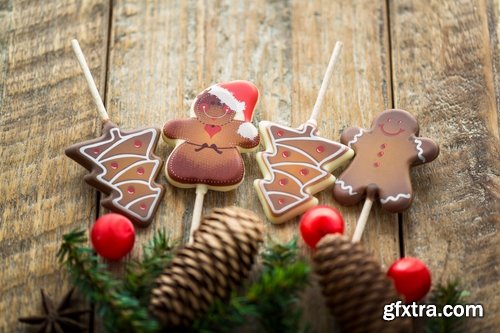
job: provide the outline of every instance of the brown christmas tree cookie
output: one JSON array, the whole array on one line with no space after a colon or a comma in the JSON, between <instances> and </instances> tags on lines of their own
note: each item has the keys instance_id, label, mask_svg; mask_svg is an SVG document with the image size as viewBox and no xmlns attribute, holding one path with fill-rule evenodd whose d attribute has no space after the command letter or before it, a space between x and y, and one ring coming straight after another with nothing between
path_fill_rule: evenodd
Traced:
<instances>
[{"instance_id":1,"label":"brown christmas tree cookie","mask_svg":"<svg viewBox=\"0 0 500 333\"><path fill-rule=\"evenodd\" d=\"M66 155L90 171L84 178L87 183L107 195L101 202L103 206L113 211L124 215L134 221L140 226L147 226L151 221L159 205L160 200L164 193L163 187L155 181L161 169L162 161L154 152L160 136L160 129L148 128L125 133L108 120L104 123L103 136L71 146L65 151Z\"/></svg>"},{"instance_id":2,"label":"brown christmas tree cookie","mask_svg":"<svg viewBox=\"0 0 500 333\"><path fill-rule=\"evenodd\" d=\"M372 196L378 197L383 208L391 212L400 212L406 209L411 203L413 198L410 171L411 167L433 161L439 155L439 147L434 141L428 138L418 137L419 127L415 118L409 113L403 110L392 109L384 111L373 121L371 129L367 130L360 128L348 128L341 134L341 142L352 148L355 152L355 157L347 169L338 177L333 191L335 199L343 205L353 205L358 203L366 197L368 187Z\"/></svg>"},{"instance_id":3,"label":"brown christmas tree cookie","mask_svg":"<svg viewBox=\"0 0 500 333\"><path fill-rule=\"evenodd\" d=\"M354 153L349 147L334 141L329 140L318 135L315 124L307 123L297 129L262 120L259 127L266 148L266 152L259 152L256 157L259 165L264 175L264 179L258 179L253 182L268 219L275 223L282 223L302 213L309 208L318 204L318 199L312 196L334 183L335 179L331 172L351 158Z\"/></svg>"},{"instance_id":4,"label":"brown christmas tree cookie","mask_svg":"<svg viewBox=\"0 0 500 333\"><path fill-rule=\"evenodd\" d=\"M228 191L234 189L243 181L244 173L244 164L240 153L256 149L259 143L259 137L257 129L252 125L251 121L253 110L258 99L258 89L248 81L232 81L232 82L216 84L203 91L195 100L191 109L191 118L178 120L172 120L166 123L163 128L163 138L169 144L176 146L168 159L166 173L169 182L175 186L183 188L190 188L205 185L209 189L220 191Z\"/></svg>"}]
</instances>

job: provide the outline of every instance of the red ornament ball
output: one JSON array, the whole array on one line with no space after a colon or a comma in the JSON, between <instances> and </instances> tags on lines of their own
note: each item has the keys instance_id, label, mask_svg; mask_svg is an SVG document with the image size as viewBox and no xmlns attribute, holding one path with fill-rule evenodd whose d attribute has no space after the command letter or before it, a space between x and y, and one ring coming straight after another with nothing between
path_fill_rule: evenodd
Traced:
<instances>
[{"instance_id":1,"label":"red ornament ball","mask_svg":"<svg viewBox=\"0 0 500 333\"><path fill-rule=\"evenodd\" d=\"M314 248L321 238L327 234L340 233L344 233L344 221L339 211L335 208L327 206L318 206L311 208L304 213L300 220L300 232L304 241L309 247Z\"/></svg>"},{"instance_id":2,"label":"red ornament ball","mask_svg":"<svg viewBox=\"0 0 500 333\"><path fill-rule=\"evenodd\" d=\"M135 238L135 230L133 225L127 217L117 214L112 213L104 215L98 219L93 226L91 232L91 242L96 252L101 256L109 260L119 260L129 253L133 249Z\"/></svg>"},{"instance_id":3,"label":"red ornament ball","mask_svg":"<svg viewBox=\"0 0 500 333\"><path fill-rule=\"evenodd\" d=\"M423 298L428 292L431 286L431 274L429 269L423 262L416 258L406 257L393 262L386 275L394 280L395 287L399 294L403 295L407 303L417 301Z\"/></svg>"}]
</instances>

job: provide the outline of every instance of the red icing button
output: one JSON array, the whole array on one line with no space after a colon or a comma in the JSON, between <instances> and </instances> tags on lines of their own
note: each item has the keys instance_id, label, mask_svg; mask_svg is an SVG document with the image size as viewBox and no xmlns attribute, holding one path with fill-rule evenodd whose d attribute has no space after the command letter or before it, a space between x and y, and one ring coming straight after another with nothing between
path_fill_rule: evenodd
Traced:
<instances>
[{"instance_id":1,"label":"red icing button","mask_svg":"<svg viewBox=\"0 0 500 333\"><path fill-rule=\"evenodd\" d=\"M133 186L129 186L127 189L127 192L130 194L134 194L135 192L135 188Z\"/></svg>"},{"instance_id":2,"label":"red icing button","mask_svg":"<svg viewBox=\"0 0 500 333\"><path fill-rule=\"evenodd\" d=\"M98 155L100 153L100 149L98 148L94 148L93 153L93 154Z\"/></svg>"},{"instance_id":3,"label":"red icing button","mask_svg":"<svg viewBox=\"0 0 500 333\"><path fill-rule=\"evenodd\" d=\"M278 200L278 204L283 205L285 201L283 198L281 198Z\"/></svg>"},{"instance_id":4,"label":"red icing button","mask_svg":"<svg viewBox=\"0 0 500 333\"><path fill-rule=\"evenodd\" d=\"M388 145L384 143L380 145L380 149L385 149L387 146Z\"/></svg>"},{"instance_id":5,"label":"red icing button","mask_svg":"<svg viewBox=\"0 0 500 333\"><path fill-rule=\"evenodd\" d=\"M280 130L277 132L277 136L282 137L284 134L284 132Z\"/></svg>"},{"instance_id":6,"label":"red icing button","mask_svg":"<svg viewBox=\"0 0 500 333\"><path fill-rule=\"evenodd\" d=\"M320 153L324 152L324 150L325 150L323 146L318 146L316 149L317 152Z\"/></svg>"},{"instance_id":7,"label":"red icing button","mask_svg":"<svg viewBox=\"0 0 500 333\"><path fill-rule=\"evenodd\" d=\"M290 152L288 151L284 151L282 154L282 156L286 158L290 156Z\"/></svg>"},{"instance_id":8,"label":"red icing button","mask_svg":"<svg viewBox=\"0 0 500 333\"><path fill-rule=\"evenodd\" d=\"M380 165L380 163L378 162L374 162L373 165L375 167L379 167Z\"/></svg>"},{"instance_id":9,"label":"red icing button","mask_svg":"<svg viewBox=\"0 0 500 333\"><path fill-rule=\"evenodd\" d=\"M137 170L137 174L142 175L143 175L145 171L143 167L139 167Z\"/></svg>"},{"instance_id":10,"label":"red icing button","mask_svg":"<svg viewBox=\"0 0 500 333\"><path fill-rule=\"evenodd\" d=\"M304 176L308 175L309 171L310 170L303 168L305 169L302 169L298 172L303 176Z\"/></svg>"},{"instance_id":11,"label":"red icing button","mask_svg":"<svg viewBox=\"0 0 500 333\"><path fill-rule=\"evenodd\" d=\"M134 145L136 148L140 148L142 146L142 142L140 140L136 140L134 141Z\"/></svg>"},{"instance_id":12,"label":"red icing button","mask_svg":"<svg viewBox=\"0 0 500 333\"><path fill-rule=\"evenodd\" d=\"M147 209L147 205L143 203L141 204L140 204L139 208L142 210L146 210Z\"/></svg>"},{"instance_id":13,"label":"red icing button","mask_svg":"<svg viewBox=\"0 0 500 333\"><path fill-rule=\"evenodd\" d=\"M279 185L284 186L288 183L288 180L285 178L283 178L279 180Z\"/></svg>"},{"instance_id":14,"label":"red icing button","mask_svg":"<svg viewBox=\"0 0 500 333\"><path fill-rule=\"evenodd\" d=\"M117 169L118 167L118 163L116 162L112 162L111 165L112 170L113 169Z\"/></svg>"},{"instance_id":15,"label":"red icing button","mask_svg":"<svg viewBox=\"0 0 500 333\"><path fill-rule=\"evenodd\" d=\"M378 155L380 157L381 157L385 154L383 153L385 152L382 151L378 152L377 156Z\"/></svg>"}]
</instances>

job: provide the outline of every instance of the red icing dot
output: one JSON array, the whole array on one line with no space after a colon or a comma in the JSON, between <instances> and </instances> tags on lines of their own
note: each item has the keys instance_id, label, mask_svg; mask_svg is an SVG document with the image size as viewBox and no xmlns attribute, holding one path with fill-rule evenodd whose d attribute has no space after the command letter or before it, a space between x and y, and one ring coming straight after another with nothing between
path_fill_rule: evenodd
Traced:
<instances>
[{"instance_id":1,"label":"red icing dot","mask_svg":"<svg viewBox=\"0 0 500 333\"><path fill-rule=\"evenodd\" d=\"M320 153L324 152L325 148L324 147L320 145L320 146L317 147L316 150L319 154Z\"/></svg>"},{"instance_id":2,"label":"red icing dot","mask_svg":"<svg viewBox=\"0 0 500 333\"><path fill-rule=\"evenodd\" d=\"M282 154L283 157L286 158L290 156L290 152L288 151L284 151Z\"/></svg>"},{"instance_id":3,"label":"red icing dot","mask_svg":"<svg viewBox=\"0 0 500 333\"><path fill-rule=\"evenodd\" d=\"M118 163L116 162L112 162L111 165L112 170L113 169L117 169L118 167Z\"/></svg>"},{"instance_id":4,"label":"red icing dot","mask_svg":"<svg viewBox=\"0 0 500 333\"><path fill-rule=\"evenodd\" d=\"M279 180L279 185L284 186L288 183L288 180L285 178L283 178Z\"/></svg>"},{"instance_id":5,"label":"red icing dot","mask_svg":"<svg viewBox=\"0 0 500 333\"><path fill-rule=\"evenodd\" d=\"M281 197L278 201L278 204L283 205L285 202L286 201L282 198Z\"/></svg>"},{"instance_id":6,"label":"red icing dot","mask_svg":"<svg viewBox=\"0 0 500 333\"><path fill-rule=\"evenodd\" d=\"M142 210L146 210L147 209L147 205L143 203L141 204L140 204L139 208Z\"/></svg>"},{"instance_id":7,"label":"red icing dot","mask_svg":"<svg viewBox=\"0 0 500 333\"><path fill-rule=\"evenodd\" d=\"M137 170L137 174L142 175L143 175L145 171L143 167L139 167Z\"/></svg>"},{"instance_id":8,"label":"red icing dot","mask_svg":"<svg viewBox=\"0 0 500 333\"><path fill-rule=\"evenodd\" d=\"M380 149L385 149L387 146L388 145L384 143L380 145Z\"/></svg>"},{"instance_id":9,"label":"red icing dot","mask_svg":"<svg viewBox=\"0 0 500 333\"><path fill-rule=\"evenodd\" d=\"M100 149L98 148L94 148L93 150L93 154L96 155L98 155L100 153Z\"/></svg>"},{"instance_id":10,"label":"red icing dot","mask_svg":"<svg viewBox=\"0 0 500 333\"><path fill-rule=\"evenodd\" d=\"M380 165L380 163L378 162L374 162L373 165L375 167L379 167Z\"/></svg>"},{"instance_id":11,"label":"red icing dot","mask_svg":"<svg viewBox=\"0 0 500 333\"><path fill-rule=\"evenodd\" d=\"M281 130L280 129L277 133L277 136L282 137L284 134L285 133Z\"/></svg>"},{"instance_id":12,"label":"red icing dot","mask_svg":"<svg viewBox=\"0 0 500 333\"><path fill-rule=\"evenodd\" d=\"M383 153L385 152L382 151L378 152L377 156L378 155L380 157L381 157L385 154Z\"/></svg>"},{"instance_id":13,"label":"red icing dot","mask_svg":"<svg viewBox=\"0 0 500 333\"><path fill-rule=\"evenodd\" d=\"M135 140L134 143L134 147L139 148L142 146L142 142L139 140Z\"/></svg>"},{"instance_id":14,"label":"red icing dot","mask_svg":"<svg viewBox=\"0 0 500 333\"><path fill-rule=\"evenodd\" d=\"M309 171L310 170L303 168L305 169L302 169L298 172L303 176L304 176L308 175Z\"/></svg>"},{"instance_id":15,"label":"red icing dot","mask_svg":"<svg viewBox=\"0 0 500 333\"><path fill-rule=\"evenodd\" d=\"M127 192L130 194L134 194L135 192L135 188L133 186L129 186L127 189Z\"/></svg>"}]
</instances>

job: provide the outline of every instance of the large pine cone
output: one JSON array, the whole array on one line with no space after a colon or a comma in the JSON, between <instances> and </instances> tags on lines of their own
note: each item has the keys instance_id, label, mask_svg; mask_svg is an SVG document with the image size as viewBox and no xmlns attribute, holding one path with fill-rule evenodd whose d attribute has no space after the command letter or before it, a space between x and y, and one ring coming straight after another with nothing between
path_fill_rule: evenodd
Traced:
<instances>
[{"instance_id":1,"label":"large pine cone","mask_svg":"<svg viewBox=\"0 0 500 333\"><path fill-rule=\"evenodd\" d=\"M156 281L156 286L153 290L150 302L150 310L166 327L181 326L188 326L197 318L206 312L215 299L226 299L230 294L231 290L240 285L248 275L258 252L260 244L263 240L263 224L255 214L247 210L236 207L227 207L213 210L209 215L204 217L199 228L194 234L193 243L182 248Z\"/></svg>"},{"instance_id":2,"label":"large pine cone","mask_svg":"<svg viewBox=\"0 0 500 333\"><path fill-rule=\"evenodd\" d=\"M335 234L326 236L317 244L317 249L313 257L314 265L314 270L319 277L319 281L330 312L334 316L342 331L351 333L362 332L412 332L412 321L408 318L397 318L392 321L383 321L384 305L398 301L399 297L391 281L387 278L380 265L359 243L353 243L345 236Z\"/></svg>"}]
</instances>

